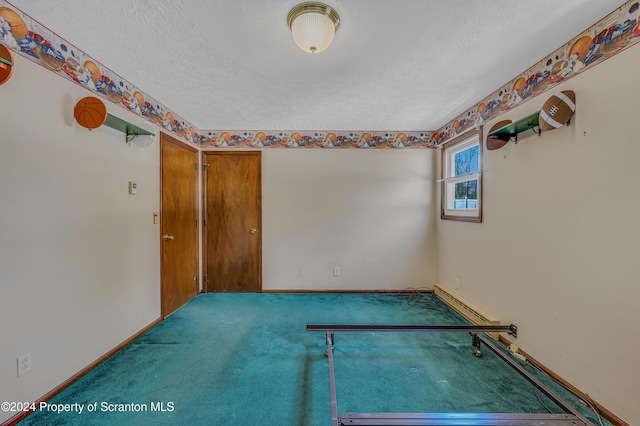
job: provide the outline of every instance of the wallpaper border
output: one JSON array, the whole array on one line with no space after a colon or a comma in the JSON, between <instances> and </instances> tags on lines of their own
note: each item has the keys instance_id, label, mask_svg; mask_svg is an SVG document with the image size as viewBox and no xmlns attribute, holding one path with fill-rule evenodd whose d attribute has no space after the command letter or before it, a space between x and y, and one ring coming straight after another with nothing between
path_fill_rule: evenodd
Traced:
<instances>
[{"instance_id":1,"label":"wallpaper border","mask_svg":"<svg viewBox=\"0 0 640 426\"><path fill-rule=\"evenodd\" d=\"M386 148L391 149L414 148L435 148L454 137L501 115L524 102L550 90L558 84L586 70L608 58L640 42L640 4L635 0L630 0L482 100L436 131L370 131L362 130L340 131L298 130L205 130L199 129L152 97L5 0L0 0L0 43L54 73L139 116L141 121L146 121L202 149L233 148Z\"/></svg>"}]
</instances>

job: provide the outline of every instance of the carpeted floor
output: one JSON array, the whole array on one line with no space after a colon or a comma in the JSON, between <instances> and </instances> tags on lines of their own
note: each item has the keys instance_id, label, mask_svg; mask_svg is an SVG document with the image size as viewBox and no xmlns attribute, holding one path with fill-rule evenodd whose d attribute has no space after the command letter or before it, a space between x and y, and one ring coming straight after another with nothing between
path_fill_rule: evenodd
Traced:
<instances>
[{"instance_id":1,"label":"carpeted floor","mask_svg":"<svg viewBox=\"0 0 640 426\"><path fill-rule=\"evenodd\" d=\"M431 295L347 294L204 294L193 300L51 400L49 408L65 408L54 404L78 404L70 407L73 411L59 413L42 410L29 415L21 425L309 425L331 425L331 413L327 359L324 333L306 331L306 324L457 324L465 322ZM337 333L334 353L338 412L562 412L487 349L480 358L473 357L470 335L466 333ZM588 407L556 385L552 388L597 425L598 420Z\"/></svg>"}]
</instances>

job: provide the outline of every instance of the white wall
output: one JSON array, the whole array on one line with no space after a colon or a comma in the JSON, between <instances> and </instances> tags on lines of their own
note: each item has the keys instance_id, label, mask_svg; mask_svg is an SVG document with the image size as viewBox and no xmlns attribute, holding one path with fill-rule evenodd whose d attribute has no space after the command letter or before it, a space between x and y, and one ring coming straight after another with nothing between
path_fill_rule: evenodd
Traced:
<instances>
[{"instance_id":1,"label":"white wall","mask_svg":"<svg viewBox=\"0 0 640 426\"><path fill-rule=\"evenodd\" d=\"M455 289L455 278L461 279L459 293L506 323L516 323L519 333L517 343L527 352L629 423L640 424L640 369L636 360L640 351L638 303L640 290L637 267L640 257L640 185L637 176L640 147L638 132L638 88L637 65L640 61L640 45L636 45L498 118L515 120L539 109L546 99L557 90L575 90L577 111L570 126L528 137L495 151L484 151L484 221L481 225L438 220L438 281ZM497 120L484 126L488 130Z\"/></svg>"},{"instance_id":2,"label":"white wall","mask_svg":"<svg viewBox=\"0 0 640 426\"><path fill-rule=\"evenodd\" d=\"M263 151L263 290L394 290L410 287L433 286L436 277L434 184L433 172L437 150L287 150L273 149ZM340 267L340 276L333 277L333 266Z\"/></svg>"},{"instance_id":3,"label":"white wall","mask_svg":"<svg viewBox=\"0 0 640 426\"><path fill-rule=\"evenodd\" d=\"M123 133L104 127L89 132L73 121L73 107L76 101L91 93L14 54L16 64L12 78L0 90L0 304L0 401L34 401L159 317L159 227L152 223L152 213L159 210L159 142L146 149L125 145ZM32 370L18 378L16 371L16 357L31 351ZM141 120L107 102L108 108L113 114L137 122ZM128 180L138 181L138 195L128 195ZM12 413L0 412L0 422L10 417Z\"/></svg>"}]
</instances>

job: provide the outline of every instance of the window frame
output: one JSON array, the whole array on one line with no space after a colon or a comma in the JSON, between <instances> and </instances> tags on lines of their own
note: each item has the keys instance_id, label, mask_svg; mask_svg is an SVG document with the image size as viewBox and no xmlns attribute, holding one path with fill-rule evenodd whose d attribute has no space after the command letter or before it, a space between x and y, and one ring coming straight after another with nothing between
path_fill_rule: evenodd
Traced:
<instances>
[{"instance_id":1,"label":"window frame","mask_svg":"<svg viewBox=\"0 0 640 426\"><path fill-rule=\"evenodd\" d=\"M438 181L441 183L441 219L458 221L482 223L482 209L483 187L482 183L483 167L483 134L482 127L479 128L465 133L455 138L441 146L441 180ZM456 209L448 204L454 200L455 183L460 183L477 180L477 209ZM457 176L451 176L451 164L456 153L461 152L474 146L478 146L478 172L474 172Z\"/></svg>"}]
</instances>

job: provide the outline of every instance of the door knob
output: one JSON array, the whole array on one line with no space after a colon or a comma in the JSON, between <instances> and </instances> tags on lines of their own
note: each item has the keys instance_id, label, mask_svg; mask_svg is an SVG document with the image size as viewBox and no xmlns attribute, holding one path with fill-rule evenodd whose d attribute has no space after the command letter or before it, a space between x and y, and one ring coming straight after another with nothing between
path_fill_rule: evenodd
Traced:
<instances>
[{"instance_id":1,"label":"door knob","mask_svg":"<svg viewBox=\"0 0 640 426\"><path fill-rule=\"evenodd\" d=\"M258 232L256 228L252 228L250 231L250 234L256 234Z\"/></svg>"},{"instance_id":2,"label":"door knob","mask_svg":"<svg viewBox=\"0 0 640 426\"><path fill-rule=\"evenodd\" d=\"M174 236L170 235L166 235L166 233L162 238L166 241L174 240Z\"/></svg>"}]
</instances>

